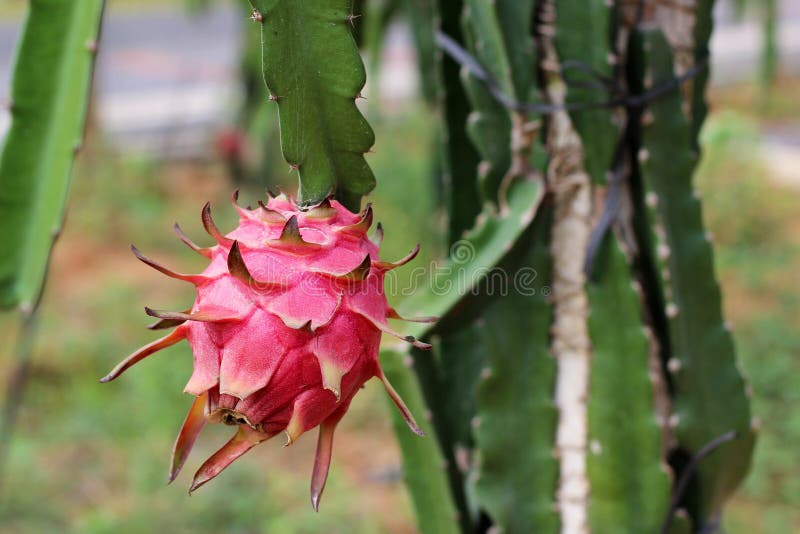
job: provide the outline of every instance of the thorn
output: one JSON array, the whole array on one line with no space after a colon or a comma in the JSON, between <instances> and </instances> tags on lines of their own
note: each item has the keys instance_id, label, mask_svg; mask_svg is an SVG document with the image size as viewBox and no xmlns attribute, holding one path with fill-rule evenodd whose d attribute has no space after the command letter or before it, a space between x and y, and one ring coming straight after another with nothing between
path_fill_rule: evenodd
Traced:
<instances>
[{"instance_id":1,"label":"thorn","mask_svg":"<svg viewBox=\"0 0 800 534\"><path fill-rule=\"evenodd\" d=\"M387 315L388 318L400 320L409 322L422 323L432 323L436 322L440 318L433 316L413 317L407 318L402 316L393 308L389 308Z\"/></svg>"},{"instance_id":2,"label":"thorn","mask_svg":"<svg viewBox=\"0 0 800 534\"><path fill-rule=\"evenodd\" d=\"M173 312L153 309L145 306L145 311L147 315L165 320L195 321L202 322L217 322L234 321L240 318L233 313L229 316L216 314L208 312L198 311L193 313L179 312Z\"/></svg>"},{"instance_id":3,"label":"thorn","mask_svg":"<svg viewBox=\"0 0 800 534\"><path fill-rule=\"evenodd\" d=\"M196 285L207 280L207 277L200 275L189 275L175 272L150 259L145 256L131 243L131 249L134 254L139 260L158 271L172 278L188 282Z\"/></svg>"},{"instance_id":4,"label":"thorn","mask_svg":"<svg viewBox=\"0 0 800 534\"><path fill-rule=\"evenodd\" d=\"M376 262L375 267L381 270L388 271L402 266L413 260L418 254L420 250L420 246L418 243L407 256L398 261L393 263L387 262Z\"/></svg>"},{"instance_id":5,"label":"thorn","mask_svg":"<svg viewBox=\"0 0 800 534\"><path fill-rule=\"evenodd\" d=\"M148 329L153 330L159 330L171 328L179 326L186 321L182 319L162 319L158 321L147 326ZM191 312L191 308L183 311L183 313L188 314Z\"/></svg>"},{"instance_id":6,"label":"thorn","mask_svg":"<svg viewBox=\"0 0 800 534\"><path fill-rule=\"evenodd\" d=\"M371 240L376 247L380 247L384 238L384 230L382 225L379 221L376 226L375 232Z\"/></svg>"},{"instance_id":7,"label":"thorn","mask_svg":"<svg viewBox=\"0 0 800 534\"><path fill-rule=\"evenodd\" d=\"M269 245L291 249L297 252L302 251L313 251L322 248L320 244L304 241L300 232L298 220L296 215L292 215L286 222L279 238L274 240L269 241Z\"/></svg>"},{"instance_id":8,"label":"thorn","mask_svg":"<svg viewBox=\"0 0 800 534\"><path fill-rule=\"evenodd\" d=\"M420 436L425 436L424 432L415 421L413 416L402 399L382 372L379 372L379 377L391 399L400 412L411 431Z\"/></svg>"},{"instance_id":9,"label":"thorn","mask_svg":"<svg viewBox=\"0 0 800 534\"><path fill-rule=\"evenodd\" d=\"M206 461L196 473L189 491L190 494L201 486L214 478L234 461L240 457L256 445L272 437L273 435L252 430L245 426L240 425L237 434L227 443Z\"/></svg>"},{"instance_id":10,"label":"thorn","mask_svg":"<svg viewBox=\"0 0 800 534\"><path fill-rule=\"evenodd\" d=\"M96 54L98 49L98 45L96 40L92 39L88 39L85 44L86 50L92 54Z\"/></svg>"},{"instance_id":11,"label":"thorn","mask_svg":"<svg viewBox=\"0 0 800 534\"><path fill-rule=\"evenodd\" d=\"M367 99L360 91L355 95L354 99L358 100L359 99L367 100Z\"/></svg>"},{"instance_id":12,"label":"thorn","mask_svg":"<svg viewBox=\"0 0 800 534\"><path fill-rule=\"evenodd\" d=\"M323 422L319 428L317 447L315 455L315 461L312 476L310 493L312 506L318 513L321 496L324 490L329 470L332 455L332 451L334 431L336 426L336 422Z\"/></svg>"},{"instance_id":13,"label":"thorn","mask_svg":"<svg viewBox=\"0 0 800 534\"><path fill-rule=\"evenodd\" d=\"M283 228L280 236L279 240L283 241L287 240L296 241L302 241L302 237L299 230L299 225L298 220L296 215L293 215L286 223Z\"/></svg>"},{"instance_id":14,"label":"thorn","mask_svg":"<svg viewBox=\"0 0 800 534\"><path fill-rule=\"evenodd\" d=\"M213 252L208 248L204 248L200 247L196 244L184 233L180 227L177 222L173 226L174 231L181 241L185 244L191 249L203 256L207 258L211 258Z\"/></svg>"},{"instance_id":15,"label":"thorn","mask_svg":"<svg viewBox=\"0 0 800 534\"><path fill-rule=\"evenodd\" d=\"M208 393L206 392L194 399L193 403L186 416L179 433L173 446L173 451L168 479L168 483L172 483L180 472L191 451L196 440L206 421L204 414Z\"/></svg>"},{"instance_id":16,"label":"thorn","mask_svg":"<svg viewBox=\"0 0 800 534\"><path fill-rule=\"evenodd\" d=\"M353 282L359 282L364 280L368 277L371 267L371 259L368 253L362 262L350 272L345 275L337 278L344 281Z\"/></svg>"},{"instance_id":17,"label":"thorn","mask_svg":"<svg viewBox=\"0 0 800 534\"><path fill-rule=\"evenodd\" d=\"M354 29L355 27L355 21L363 15L359 14L357 15L352 13L346 17L346 23L350 24Z\"/></svg>"},{"instance_id":18,"label":"thorn","mask_svg":"<svg viewBox=\"0 0 800 534\"><path fill-rule=\"evenodd\" d=\"M185 329L178 328L166 336L150 343L133 353L120 363L107 375L100 380L101 383L106 383L115 379L135 364L153 354L163 349L171 346L186 338Z\"/></svg>"},{"instance_id":19,"label":"thorn","mask_svg":"<svg viewBox=\"0 0 800 534\"><path fill-rule=\"evenodd\" d=\"M264 19L263 14L256 9L253 9L250 19L254 21L254 22L263 23Z\"/></svg>"},{"instance_id":20,"label":"thorn","mask_svg":"<svg viewBox=\"0 0 800 534\"><path fill-rule=\"evenodd\" d=\"M203 208L201 216L202 223L207 233L216 240L219 245L229 247L232 245L233 241L222 234L214 222L211 213L211 205L208 201Z\"/></svg>"},{"instance_id":21,"label":"thorn","mask_svg":"<svg viewBox=\"0 0 800 534\"><path fill-rule=\"evenodd\" d=\"M372 226L374 215L372 206L370 202L361 213L361 218L358 223L342 227L340 231L348 231L363 234Z\"/></svg>"},{"instance_id":22,"label":"thorn","mask_svg":"<svg viewBox=\"0 0 800 534\"><path fill-rule=\"evenodd\" d=\"M272 93L270 93L268 99L269 102L277 102L283 97L274 94Z\"/></svg>"}]
</instances>

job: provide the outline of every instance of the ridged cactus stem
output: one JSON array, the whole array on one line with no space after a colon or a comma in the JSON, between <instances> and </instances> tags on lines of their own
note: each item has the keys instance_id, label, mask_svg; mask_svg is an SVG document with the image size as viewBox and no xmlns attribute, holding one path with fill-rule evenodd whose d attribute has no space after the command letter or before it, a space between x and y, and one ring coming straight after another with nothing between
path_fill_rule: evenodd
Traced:
<instances>
[{"instance_id":1,"label":"ridged cactus stem","mask_svg":"<svg viewBox=\"0 0 800 534\"><path fill-rule=\"evenodd\" d=\"M554 192L555 209L550 246L553 268L552 295L554 317L551 329L551 352L557 363L555 398L559 416L556 437L556 454L560 461L560 478L557 493L557 504L561 514L562 532L572 534L589 533L588 510L590 490L586 466L588 424L587 404L591 363L591 345L587 323L589 305L585 289L584 264L592 229L591 179L583 166L583 147L566 111L557 111L549 116L547 148L551 157L548 173L549 188ZM551 39L555 13L553 1L547 1L542 8L541 48L544 54L542 68L546 75L546 91L551 104L563 104L566 89L558 70L558 57Z\"/></svg>"}]
</instances>

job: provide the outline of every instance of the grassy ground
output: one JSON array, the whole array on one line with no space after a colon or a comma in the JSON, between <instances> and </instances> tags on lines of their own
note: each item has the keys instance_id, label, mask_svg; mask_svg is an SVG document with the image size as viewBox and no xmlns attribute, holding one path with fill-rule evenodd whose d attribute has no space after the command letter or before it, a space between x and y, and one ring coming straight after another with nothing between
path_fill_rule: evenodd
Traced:
<instances>
[{"instance_id":1,"label":"grassy ground","mask_svg":"<svg viewBox=\"0 0 800 534\"><path fill-rule=\"evenodd\" d=\"M800 470L797 463L797 449L800 444L800 416L798 412L800 364L800 293L798 273L800 269L800 211L797 207L800 196L800 182L793 189L770 184L771 162L761 156L762 131L788 128L800 136L800 110L795 101L798 85L797 81L782 83L769 103L764 103L751 87L714 94L717 113L712 116L703 132L705 153L698 177L698 186L704 198L707 224L717 239L716 259L725 296L725 310L735 327L735 335L742 366L752 385L754 414L762 420L753 469L742 490L728 508L726 525L730 533L784 533L800 531Z\"/></svg>"},{"instance_id":2,"label":"grassy ground","mask_svg":"<svg viewBox=\"0 0 800 534\"><path fill-rule=\"evenodd\" d=\"M117 157L97 148L83 155L76 171L67 228L56 249L41 319L32 372L0 497L0 532L150 533L156 523L163 532L388 532L414 532L411 505L400 480L400 459L385 412L386 404L380 385L371 382L356 399L338 434L333 469L320 514L312 513L307 494L315 442L313 431L285 450L276 442L260 446L189 499L185 493L193 470L229 437L229 427L207 426L181 477L169 488L165 483L169 451L190 399L180 393L190 371L190 352L184 343L153 357L110 386L96 380L128 352L152 339L142 305L181 310L192 300L192 288L162 276L137 262L127 250L130 240L151 256L183 271L201 270L204 262L180 245L169 229L176 219L195 240L208 243L199 223L200 206L211 199L220 227L230 228L235 217L226 202L231 188L221 167L206 162L163 165ZM718 239L717 260L726 295L725 310L734 323L742 364L753 385L755 410L763 422L753 473L728 512L726 526L731 533L775 533L800 531L800 473L794 457L800 438L797 379L800 363L797 272L800 267L800 214L795 207L798 193L770 185L767 163L759 155L760 130L772 120L792 118L787 91L779 91L776 102L787 102L786 109L759 112L743 91L715 95L718 106L704 133L706 150L698 181L706 202L706 220ZM435 234L440 222L430 209L433 196L427 185L428 119L420 112L375 123L379 141L370 160L381 180L373 201L385 225L387 257L400 257L419 239L426 243L420 265L437 254ZM14 333L12 319L0 319L0 335L7 340ZM1 360L5 377L12 355L4 353ZM258 198L258 192L245 190L244 204Z\"/></svg>"}]
</instances>

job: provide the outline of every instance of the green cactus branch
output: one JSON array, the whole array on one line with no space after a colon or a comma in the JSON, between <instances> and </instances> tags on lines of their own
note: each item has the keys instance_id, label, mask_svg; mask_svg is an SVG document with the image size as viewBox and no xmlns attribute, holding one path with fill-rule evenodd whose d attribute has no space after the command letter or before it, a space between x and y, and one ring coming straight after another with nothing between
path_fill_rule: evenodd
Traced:
<instances>
[{"instance_id":1,"label":"green cactus branch","mask_svg":"<svg viewBox=\"0 0 800 534\"><path fill-rule=\"evenodd\" d=\"M440 52L436 50L442 78L440 103L443 116L442 156L444 205L448 214L448 243L452 244L462 238L464 233L474 226L476 216L481 212L482 200L477 179L480 156L470 140L467 131L467 121L471 108L464 88L460 82L460 65L448 57L441 58ZM460 19L464 3L463 0L437 0L441 30L458 42L463 42Z\"/></svg>"},{"instance_id":2,"label":"green cactus branch","mask_svg":"<svg viewBox=\"0 0 800 534\"><path fill-rule=\"evenodd\" d=\"M642 131L642 142L639 158L646 205L652 230L650 243L652 257L656 258L665 301L664 314L668 322L671 355L668 364L674 389L677 437L681 447L692 454L717 437L732 430L738 433L738 439L722 447L699 466L690 509L696 525L705 525L719 514L724 503L736 489L748 470L754 441L745 383L736 365L733 342L729 327L722 317L720 291L714 273L713 254L709 238L703 228L700 202L693 189L691 180L695 159L691 144L691 125L683 113L681 94L674 92L652 103L649 108L653 119ZM659 31L643 33L644 69L643 78L655 86L673 77L670 47Z\"/></svg>"},{"instance_id":3,"label":"green cactus branch","mask_svg":"<svg viewBox=\"0 0 800 534\"><path fill-rule=\"evenodd\" d=\"M52 246L61 229L73 161L81 145L100 20L104 4L102 0L33 0L17 48L10 98L11 125L0 159L0 243L4 252L0 258L0 307L20 306L24 311L34 308L41 292Z\"/></svg>"},{"instance_id":4,"label":"green cactus branch","mask_svg":"<svg viewBox=\"0 0 800 534\"><path fill-rule=\"evenodd\" d=\"M661 432L654 416L654 395L648 359L649 347L643 328L639 298L625 258L613 234L607 234L595 260L593 275L587 289L590 305L589 328L594 350L592 360L590 386L587 470L591 489L591 501L589 507L589 523L593 531L657 532L669 505L670 481L666 464L662 454Z\"/></svg>"},{"instance_id":5,"label":"green cactus branch","mask_svg":"<svg viewBox=\"0 0 800 534\"><path fill-rule=\"evenodd\" d=\"M475 492L480 505L504 532L520 532L555 533L559 531L559 519L554 506L559 466L553 452L557 415L553 399L555 363L548 350L552 312L548 299L550 262L547 244L550 228L551 210L542 210L511 253L517 268L509 272L530 274L529 283L519 284L506 296L498 298L486 309L483 323L477 323L484 336L485 362L477 392L478 411L475 422L476 460L477 466L474 480Z\"/></svg>"},{"instance_id":6,"label":"green cactus branch","mask_svg":"<svg viewBox=\"0 0 800 534\"><path fill-rule=\"evenodd\" d=\"M408 431L406 422L390 402L389 410L392 414L393 423L403 456L405 481L410 492L417 516L419 529L424 534L447 534L460 532L458 512L453 500L445 467L445 462L438 444L433 435L433 426L422 417L418 417L418 422L427 435L424 439ZM404 363L405 354L388 350L381 353L382 369L400 395L405 401L411 412L420 415L427 412L417 378Z\"/></svg>"},{"instance_id":7,"label":"green cactus branch","mask_svg":"<svg viewBox=\"0 0 800 534\"><path fill-rule=\"evenodd\" d=\"M578 62L611 81L615 76L614 63L617 59L612 46L614 36L612 20L612 9L605 0L556 0L556 17L554 42L560 59L563 63ZM618 130L613 121L613 111L609 108L574 110L570 115L575 128L584 141L585 166L595 183L604 183L607 170L611 165ZM572 82L568 86L566 101L578 103L597 101L605 97L603 90L586 84L597 84L598 80L582 70L572 69L561 74Z\"/></svg>"},{"instance_id":8,"label":"green cactus branch","mask_svg":"<svg viewBox=\"0 0 800 534\"><path fill-rule=\"evenodd\" d=\"M351 211L359 211L362 197L375 187L375 178L364 156L374 144L374 132L355 104L366 81L365 69L351 32L353 20L352 0L252 0L253 17L262 27L262 54L264 77L271 99L278 104L283 155L293 170L297 170L300 179L299 200L304 206L318 203L332 193Z\"/></svg>"},{"instance_id":9,"label":"green cactus branch","mask_svg":"<svg viewBox=\"0 0 800 534\"><path fill-rule=\"evenodd\" d=\"M465 5L462 20L467 47L476 59L485 66L503 94L512 95L516 101L530 103L539 101L536 83L535 56L531 29L534 2L513 0L488 3L481 0L469 0ZM484 200L501 204L503 183L526 173L530 167L530 157L536 145L537 125L529 123L526 114L510 111L497 101L482 81L466 71L462 76L467 93L474 109L469 117L468 132L482 158L478 173Z\"/></svg>"},{"instance_id":10,"label":"green cactus branch","mask_svg":"<svg viewBox=\"0 0 800 534\"><path fill-rule=\"evenodd\" d=\"M710 56L709 44L713 26L713 8L716 0L698 0L695 12L695 24L693 29L694 45L694 56L695 64L707 64ZM691 100L691 146L695 151L699 151L699 133L708 112L705 93L709 78L709 71L707 67L697 75L692 83Z\"/></svg>"},{"instance_id":11,"label":"green cactus branch","mask_svg":"<svg viewBox=\"0 0 800 534\"><path fill-rule=\"evenodd\" d=\"M444 318L464 300L488 273L490 269L499 263L534 218L543 197L543 184L538 181L519 181L513 183L508 193L508 211L499 215L488 205L477 219L476 226L463 237L453 248L453 253L447 261L436 267L423 287L418 287L415 293L397 305L401 315L406 316L432 315ZM430 333L431 325L418 323L411 325L406 329L411 336L422 337Z\"/></svg>"}]
</instances>

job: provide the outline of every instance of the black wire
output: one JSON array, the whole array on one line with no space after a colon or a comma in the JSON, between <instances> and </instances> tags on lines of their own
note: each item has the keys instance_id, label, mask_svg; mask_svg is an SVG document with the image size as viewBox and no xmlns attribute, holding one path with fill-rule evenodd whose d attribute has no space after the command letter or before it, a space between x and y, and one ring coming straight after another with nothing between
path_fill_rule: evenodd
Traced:
<instances>
[{"instance_id":1,"label":"black wire","mask_svg":"<svg viewBox=\"0 0 800 534\"><path fill-rule=\"evenodd\" d=\"M661 534L668 534L671 525L680 503L687 489L692 476L696 470L699 462L723 445L736 439L738 436L737 432L733 430L721 435L705 445L693 456L685 467L677 484L671 500L670 506L665 517L660 530ZM705 526L702 532L712 532L719 526L712 522ZM711 527L710 531L706 530Z\"/></svg>"},{"instance_id":2,"label":"black wire","mask_svg":"<svg viewBox=\"0 0 800 534\"><path fill-rule=\"evenodd\" d=\"M623 187L626 164L626 158L630 144L629 140L632 134L631 120L630 117L616 146L613 160L611 176L608 181L609 186L602 213L590 236L584 263L584 274L589 278L602 241L616 218L624 191Z\"/></svg>"},{"instance_id":3,"label":"black wire","mask_svg":"<svg viewBox=\"0 0 800 534\"><path fill-rule=\"evenodd\" d=\"M621 95L604 101L560 104L522 103L505 94L491 75L479 61L454 40L442 32L437 30L435 37L437 45L456 62L468 70L470 74L482 82L496 100L508 110L518 112L547 114L559 111L575 111L621 107L629 109L641 109L652 101L676 89L683 83L695 77L707 67L707 61L703 60L685 73L639 95ZM591 67L576 61L565 62L568 70L580 70L591 75L601 82L596 87L618 92L619 88L612 80L598 73Z\"/></svg>"}]
</instances>

